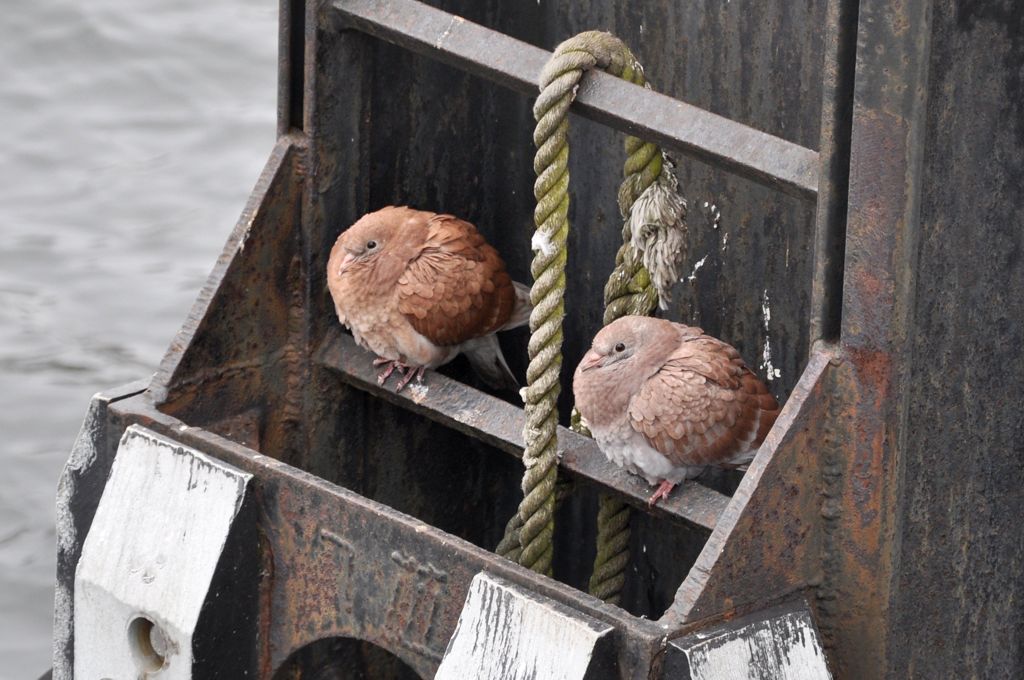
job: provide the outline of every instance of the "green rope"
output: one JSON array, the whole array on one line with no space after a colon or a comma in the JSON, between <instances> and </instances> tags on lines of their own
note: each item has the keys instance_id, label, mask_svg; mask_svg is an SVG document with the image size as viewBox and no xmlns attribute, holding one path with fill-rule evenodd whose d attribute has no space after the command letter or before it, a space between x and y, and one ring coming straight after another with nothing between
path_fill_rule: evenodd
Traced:
<instances>
[{"instance_id":1,"label":"green rope","mask_svg":"<svg viewBox=\"0 0 1024 680\"><path fill-rule=\"evenodd\" d=\"M526 413L523 490L524 498L516 515L510 520L497 552L543 574L551 571L557 478L557 401L560 390L561 355L569 197L568 146L568 112L584 72L595 67L643 87L646 83L641 66L623 42L610 34L593 31L578 35L560 44L540 75L541 92L534 105L536 154L534 160L536 197L532 300L534 307L530 321L528 385L523 391ZM598 548L590 592L612 603L619 602L628 557L629 510L625 503L613 495L602 495L598 517ZM629 218L623 228L623 244L617 254L615 268L605 288L605 324L625 314L649 315L658 303L658 291L644 265L643 253L634 246ZM631 136L624 142L628 156L617 201L624 218L628 218L637 199L662 176L663 155L656 146ZM576 421L574 429L583 429Z\"/></svg>"}]
</instances>

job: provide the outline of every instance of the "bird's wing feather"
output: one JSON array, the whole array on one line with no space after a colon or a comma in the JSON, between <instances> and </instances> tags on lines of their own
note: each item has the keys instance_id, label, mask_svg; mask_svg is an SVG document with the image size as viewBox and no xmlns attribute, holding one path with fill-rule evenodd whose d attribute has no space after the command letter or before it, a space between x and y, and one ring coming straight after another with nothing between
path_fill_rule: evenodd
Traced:
<instances>
[{"instance_id":1,"label":"bird's wing feather","mask_svg":"<svg viewBox=\"0 0 1024 680\"><path fill-rule=\"evenodd\" d=\"M778 413L778 404L764 385L743 362L734 348L709 336L700 336L684 340L655 374L648 378L630 402L628 412L630 423L650 445L678 465L724 464L739 454L759 446Z\"/></svg>"},{"instance_id":2,"label":"bird's wing feather","mask_svg":"<svg viewBox=\"0 0 1024 680\"><path fill-rule=\"evenodd\" d=\"M449 215L437 215L429 220L427 236L417 257L413 259L398 281L398 309L419 333L437 345L452 346L495 331L507 322L516 299L512 282L497 251L486 243L473 225Z\"/></svg>"}]
</instances>

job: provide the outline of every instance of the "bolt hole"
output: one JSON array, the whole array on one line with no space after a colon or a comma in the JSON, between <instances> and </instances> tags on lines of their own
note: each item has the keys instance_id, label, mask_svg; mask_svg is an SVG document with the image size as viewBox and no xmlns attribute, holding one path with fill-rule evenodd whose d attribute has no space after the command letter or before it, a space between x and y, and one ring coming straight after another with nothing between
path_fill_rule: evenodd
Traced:
<instances>
[{"instance_id":1,"label":"bolt hole","mask_svg":"<svg viewBox=\"0 0 1024 680\"><path fill-rule=\"evenodd\" d=\"M128 627L128 640L132 655L138 668L145 672L153 672L161 669L165 666L166 638L162 630L152 621L145 617L138 617L131 621Z\"/></svg>"}]
</instances>

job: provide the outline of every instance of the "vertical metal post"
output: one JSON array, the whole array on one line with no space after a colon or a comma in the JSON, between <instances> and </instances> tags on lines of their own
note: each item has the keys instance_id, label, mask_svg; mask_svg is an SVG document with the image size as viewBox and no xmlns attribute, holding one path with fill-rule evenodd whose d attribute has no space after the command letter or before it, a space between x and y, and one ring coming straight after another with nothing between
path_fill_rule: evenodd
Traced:
<instances>
[{"instance_id":1,"label":"vertical metal post","mask_svg":"<svg viewBox=\"0 0 1024 680\"><path fill-rule=\"evenodd\" d=\"M887 664L895 531L895 498L906 431L906 401L909 360L907 344L908 321L914 302L915 261L918 241L921 170L931 12L929 0L862 0L859 7L856 76L854 89L841 334L841 360L833 384L831 418L827 426L824 455L823 544L823 576L818 603L822 631L833 650L840 678L878 677Z\"/></svg>"},{"instance_id":2,"label":"vertical metal post","mask_svg":"<svg viewBox=\"0 0 1024 680\"><path fill-rule=\"evenodd\" d=\"M306 6L305 0L281 0L279 7L278 91L278 116L277 133L279 137L293 130L302 130L304 126L304 52L305 48Z\"/></svg>"},{"instance_id":3,"label":"vertical metal post","mask_svg":"<svg viewBox=\"0 0 1024 680\"><path fill-rule=\"evenodd\" d=\"M826 32L824 44L821 127L819 151L819 181L814 245L809 347L819 340L834 341L838 339L841 319L844 243L847 217L850 145L854 82L856 59L858 0L828 0L826 16Z\"/></svg>"}]
</instances>

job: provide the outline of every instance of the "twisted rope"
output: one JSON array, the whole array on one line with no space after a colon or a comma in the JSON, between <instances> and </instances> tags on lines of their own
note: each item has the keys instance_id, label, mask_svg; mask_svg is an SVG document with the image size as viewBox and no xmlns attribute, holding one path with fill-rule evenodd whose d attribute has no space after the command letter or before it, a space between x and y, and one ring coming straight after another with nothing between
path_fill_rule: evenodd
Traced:
<instances>
[{"instance_id":1,"label":"twisted rope","mask_svg":"<svg viewBox=\"0 0 1024 680\"><path fill-rule=\"evenodd\" d=\"M539 77L541 91L534 105L536 154L533 163L536 174L533 249L531 302L528 385L523 391L526 413L523 490L524 497L516 515L509 522L497 552L538 572L550 574L557 479L557 399L559 395L568 224L568 112L585 70L599 68L635 84L646 86L642 68L623 41L607 33L593 31L580 34L560 44ZM669 287L678 277L677 268L683 245L685 205L676 193L676 181L671 172L662 172L667 160L656 146L631 136L624 142L628 156L617 200L624 219L623 244L616 255L616 266L605 288L605 324L625 314L650 314L660 298L667 301ZM612 495L602 495L598 517L598 552L590 585L592 593L610 602L619 603L628 556L629 510L625 503ZM574 429L586 431L574 417Z\"/></svg>"}]
</instances>

